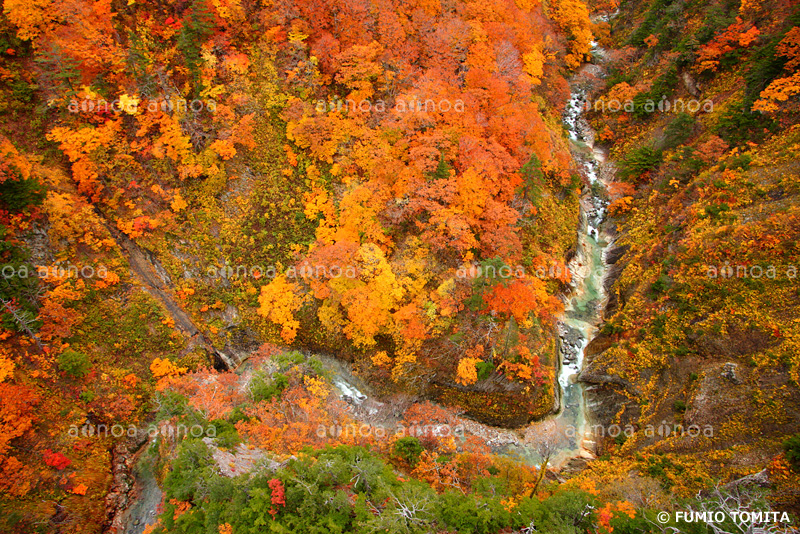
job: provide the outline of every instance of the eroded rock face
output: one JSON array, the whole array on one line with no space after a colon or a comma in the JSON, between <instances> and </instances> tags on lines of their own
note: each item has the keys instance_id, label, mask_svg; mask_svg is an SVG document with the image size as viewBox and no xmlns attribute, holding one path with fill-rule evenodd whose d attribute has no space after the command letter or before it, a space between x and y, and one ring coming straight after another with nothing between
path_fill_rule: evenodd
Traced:
<instances>
[{"instance_id":1,"label":"eroded rock face","mask_svg":"<svg viewBox=\"0 0 800 534\"><path fill-rule=\"evenodd\" d=\"M631 247L627 245L611 248L606 252L605 259L606 264L611 265L616 265L619 261L630 248Z\"/></svg>"},{"instance_id":2,"label":"eroded rock face","mask_svg":"<svg viewBox=\"0 0 800 534\"><path fill-rule=\"evenodd\" d=\"M571 364L576 362L583 340L583 335L579 330L564 323L558 323L560 341L559 346L559 350L563 364Z\"/></svg>"},{"instance_id":3,"label":"eroded rock face","mask_svg":"<svg viewBox=\"0 0 800 534\"><path fill-rule=\"evenodd\" d=\"M55 260L48 233L49 229L49 225L42 225L37 222L33 222L28 232L20 236L30 254L30 260L33 265L51 265Z\"/></svg>"},{"instance_id":4,"label":"eroded rock face","mask_svg":"<svg viewBox=\"0 0 800 534\"><path fill-rule=\"evenodd\" d=\"M771 483L768 470L765 469L732 481L724 486L725 490L730 491L734 491L742 487L755 486L763 488L771 486Z\"/></svg>"},{"instance_id":5,"label":"eroded rock face","mask_svg":"<svg viewBox=\"0 0 800 534\"><path fill-rule=\"evenodd\" d=\"M613 343L612 338L603 334L599 334L592 339L587 346L584 353L586 359L586 363L589 364L598 356L610 347Z\"/></svg>"},{"instance_id":6,"label":"eroded rock face","mask_svg":"<svg viewBox=\"0 0 800 534\"><path fill-rule=\"evenodd\" d=\"M561 479L567 479L578 474L588 466L591 460L585 458L577 457L571 459L559 470L558 474Z\"/></svg>"},{"instance_id":7,"label":"eroded rock face","mask_svg":"<svg viewBox=\"0 0 800 534\"><path fill-rule=\"evenodd\" d=\"M640 395L634 384L619 377L594 368L586 364L578 379L585 383L584 391L585 407L587 422L592 431L595 444L595 453L599 455L604 454L607 440L614 437L605 429L609 429L614 425L620 428L632 428L637 426L641 413L641 406L634 399Z\"/></svg>"},{"instance_id":8,"label":"eroded rock face","mask_svg":"<svg viewBox=\"0 0 800 534\"><path fill-rule=\"evenodd\" d=\"M689 93L694 97L697 97L701 94L699 86L688 70L684 70L681 74L684 85Z\"/></svg>"},{"instance_id":9,"label":"eroded rock face","mask_svg":"<svg viewBox=\"0 0 800 534\"><path fill-rule=\"evenodd\" d=\"M610 383L601 383L587 386L584 391L587 415L591 426L597 426L601 428L608 428L615 423L623 428L627 425L635 425L641 413L641 407L623 394L620 387ZM595 440L597 444L597 454L603 454L604 435L596 435ZM619 424L617 421L617 415L622 413Z\"/></svg>"},{"instance_id":10,"label":"eroded rock face","mask_svg":"<svg viewBox=\"0 0 800 534\"><path fill-rule=\"evenodd\" d=\"M213 438L206 437L202 440L208 447L217 466L217 470L224 476L229 477L233 477L254 471L258 466L263 464L269 471L275 471L283 467L288 463L289 459L282 462L277 462L267 457L267 452L256 447L250 447L244 444L237 445L232 451L220 449ZM295 459L295 456L291 456L290 459Z\"/></svg>"},{"instance_id":11,"label":"eroded rock face","mask_svg":"<svg viewBox=\"0 0 800 534\"><path fill-rule=\"evenodd\" d=\"M112 475L113 481L105 500L106 504L106 526L104 531L111 534L125 534L127 527L126 513L131 502L135 497L134 493L135 481L132 470L142 446L147 442L147 432L141 432L135 437L131 437L116 444L111 452Z\"/></svg>"},{"instance_id":12,"label":"eroded rock face","mask_svg":"<svg viewBox=\"0 0 800 534\"><path fill-rule=\"evenodd\" d=\"M228 369L234 369L237 367L253 353L258 349L261 343L256 333L248 329L234 326L229 329L230 335L229 340L221 352L225 354L228 359Z\"/></svg>"},{"instance_id":13,"label":"eroded rock face","mask_svg":"<svg viewBox=\"0 0 800 534\"><path fill-rule=\"evenodd\" d=\"M778 344L776 339L766 332L756 328L749 328L745 329L733 327L723 336L712 333L706 333L699 335L687 336L694 344L701 355L710 358L740 358L760 352Z\"/></svg>"},{"instance_id":14,"label":"eroded rock face","mask_svg":"<svg viewBox=\"0 0 800 534\"><path fill-rule=\"evenodd\" d=\"M738 387L745 375L738 370L739 366L730 362L710 367L697 381L695 392L688 405L684 418L685 424L702 426L707 425L716 426L723 422L728 420L744 406L748 404L746 397L748 393L746 387Z\"/></svg>"},{"instance_id":15,"label":"eroded rock face","mask_svg":"<svg viewBox=\"0 0 800 534\"><path fill-rule=\"evenodd\" d=\"M732 362L724 363L723 370L721 376L734 384L741 384L741 380L739 378L737 373L738 365Z\"/></svg>"}]
</instances>

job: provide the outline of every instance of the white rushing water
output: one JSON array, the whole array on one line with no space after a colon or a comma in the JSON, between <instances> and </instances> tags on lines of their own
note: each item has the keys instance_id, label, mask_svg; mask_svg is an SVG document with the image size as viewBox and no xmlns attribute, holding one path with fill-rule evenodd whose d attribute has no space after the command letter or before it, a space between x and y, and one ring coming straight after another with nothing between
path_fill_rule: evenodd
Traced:
<instances>
[{"instance_id":1,"label":"white rushing water","mask_svg":"<svg viewBox=\"0 0 800 534\"><path fill-rule=\"evenodd\" d=\"M580 84L583 72L579 72L573 80L571 97L565 109L564 120L573 149L573 156L584 172L589 186L584 188L580 201L580 223L577 235L575 255L568 265L572 276L570 293L566 296L565 309L558 323L561 340L559 356L562 360L557 380L561 389L561 409L554 419L560 429L566 429L569 438L558 455L561 460L584 453L593 446L586 419L583 385L576 380L584 364L584 352L603 319L603 311L607 300L603 286L608 267L605 260L606 252L612 243L612 238L604 232L603 227L607 212L607 184L602 177L602 167L606 160L605 152L594 146L595 134L584 117L587 106L587 89ZM593 43L593 51L599 56L604 52Z\"/></svg>"}]
</instances>

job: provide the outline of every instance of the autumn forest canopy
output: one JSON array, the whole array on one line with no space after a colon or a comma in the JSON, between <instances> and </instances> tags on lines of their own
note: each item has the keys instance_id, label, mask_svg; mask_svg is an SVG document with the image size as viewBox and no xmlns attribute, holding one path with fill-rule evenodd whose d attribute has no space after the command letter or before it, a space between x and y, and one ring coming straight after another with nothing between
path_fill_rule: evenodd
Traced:
<instances>
[{"instance_id":1,"label":"autumn forest canopy","mask_svg":"<svg viewBox=\"0 0 800 534\"><path fill-rule=\"evenodd\" d=\"M708 523L680 521L676 510L738 509L776 513L775 532L790 532L800 519L800 212L800 100L800 6L791 0L201 0L3 0L0 30L0 533L237 534L256 532L707 533ZM729 516L713 532L742 532Z\"/></svg>"}]
</instances>

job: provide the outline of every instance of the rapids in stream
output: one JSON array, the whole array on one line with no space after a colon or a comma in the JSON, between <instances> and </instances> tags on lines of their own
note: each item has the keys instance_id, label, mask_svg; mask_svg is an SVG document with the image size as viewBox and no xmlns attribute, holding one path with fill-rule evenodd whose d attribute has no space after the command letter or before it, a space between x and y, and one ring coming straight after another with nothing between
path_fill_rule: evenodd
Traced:
<instances>
[{"instance_id":1,"label":"rapids in stream","mask_svg":"<svg viewBox=\"0 0 800 534\"><path fill-rule=\"evenodd\" d=\"M584 65L571 80L571 96L562 118L570 140L573 158L585 175L586 183L581 192L579 221L574 255L568 263L571 276L570 291L563 296L565 307L557 322L559 337L557 387L558 410L551 416L541 421L534 422L514 432L520 437L503 447L503 452L531 464L540 464L543 439L552 441L549 449L555 449L549 461L550 467L562 467L572 458L581 457L590 459L594 457L595 447L590 424L587 419L584 385L577 379L583 367L585 349L596 334L603 321L603 314L607 299L604 289L604 282L609 270L606 260L606 253L613 244L613 237L605 227L608 202L607 187L613 174L613 168L606 161L606 152L595 145L595 133L585 118L592 79L604 76L601 65L590 63ZM602 62L606 52L592 43L592 54Z\"/></svg>"},{"instance_id":2,"label":"rapids in stream","mask_svg":"<svg viewBox=\"0 0 800 534\"><path fill-rule=\"evenodd\" d=\"M561 364L558 375L558 382L562 390L561 409L554 419L559 426L568 430L575 437L559 456L563 457L578 454L583 450L592 448L592 437L588 429L582 384L576 380L583 366L585 348L595 335L602 321L606 300L604 281L608 271L606 252L613 243L613 238L603 230L608 204L606 174L600 170L606 162L606 153L601 149L594 146L595 134L585 119L584 114L587 107L587 89L574 81L571 98L565 110L564 119L573 148L573 156L583 168L589 186L584 188L580 203L580 223L577 235L576 251L568 266L572 275L571 292L567 295L564 312L558 321ZM580 80L582 72L578 72L575 79Z\"/></svg>"}]
</instances>

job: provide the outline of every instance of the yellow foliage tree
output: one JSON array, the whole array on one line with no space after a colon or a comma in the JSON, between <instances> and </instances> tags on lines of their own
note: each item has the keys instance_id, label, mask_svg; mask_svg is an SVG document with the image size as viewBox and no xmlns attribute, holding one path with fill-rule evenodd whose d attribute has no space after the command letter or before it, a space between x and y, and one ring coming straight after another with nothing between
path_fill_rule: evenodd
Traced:
<instances>
[{"instance_id":1,"label":"yellow foliage tree","mask_svg":"<svg viewBox=\"0 0 800 534\"><path fill-rule=\"evenodd\" d=\"M457 382L465 386L473 385L477 380L477 372L476 365L484 360L470 357L465 357L460 360L457 369L456 383Z\"/></svg>"},{"instance_id":2,"label":"yellow foliage tree","mask_svg":"<svg viewBox=\"0 0 800 534\"><path fill-rule=\"evenodd\" d=\"M754 103L753 110L771 113L778 111L779 107L778 103L786 102L792 97L800 94L800 72L796 72L791 76L780 78L772 81L760 94L759 100Z\"/></svg>"},{"instance_id":3,"label":"yellow foliage tree","mask_svg":"<svg viewBox=\"0 0 800 534\"><path fill-rule=\"evenodd\" d=\"M286 275L280 275L268 284L262 287L259 302L258 313L272 322L281 326L281 338L287 343L291 343L294 339L300 324L295 317L295 312L301 308L304 299L300 294L300 289L298 285L288 281Z\"/></svg>"},{"instance_id":4,"label":"yellow foliage tree","mask_svg":"<svg viewBox=\"0 0 800 534\"><path fill-rule=\"evenodd\" d=\"M176 192L173 199L171 203L171 207L174 212L178 213L187 207L188 207L188 203L185 200L181 195L180 192Z\"/></svg>"},{"instance_id":5,"label":"yellow foliage tree","mask_svg":"<svg viewBox=\"0 0 800 534\"><path fill-rule=\"evenodd\" d=\"M360 247L358 252L363 282L345 293L342 300L349 322L345 327L345 332L358 346L369 347L375 344L374 336L390 328L393 323L391 312L402 297L403 291L381 249L376 244L368 243Z\"/></svg>"},{"instance_id":6,"label":"yellow foliage tree","mask_svg":"<svg viewBox=\"0 0 800 534\"><path fill-rule=\"evenodd\" d=\"M569 51L565 58L566 63L569 68L577 68L584 60L589 53L592 36L591 23L587 6L579 0L557 0L553 6L551 15L556 24L569 36Z\"/></svg>"},{"instance_id":7,"label":"yellow foliage tree","mask_svg":"<svg viewBox=\"0 0 800 534\"><path fill-rule=\"evenodd\" d=\"M524 70L529 76L534 86L535 85L539 85L543 75L546 58L540 46L536 46L532 51L523 56L524 66Z\"/></svg>"},{"instance_id":8,"label":"yellow foliage tree","mask_svg":"<svg viewBox=\"0 0 800 534\"><path fill-rule=\"evenodd\" d=\"M166 359L155 358L151 364L150 369L154 377L158 379L177 376L186 373L188 369L185 367L179 367L171 361L165 358Z\"/></svg>"},{"instance_id":9,"label":"yellow foliage tree","mask_svg":"<svg viewBox=\"0 0 800 534\"><path fill-rule=\"evenodd\" d=\"M374 365L379 367L383 367L387 366L391 363L391 359L385 351L380 351L375 354L371 356L371 360Z\"/></svg>"}]
</instances>

